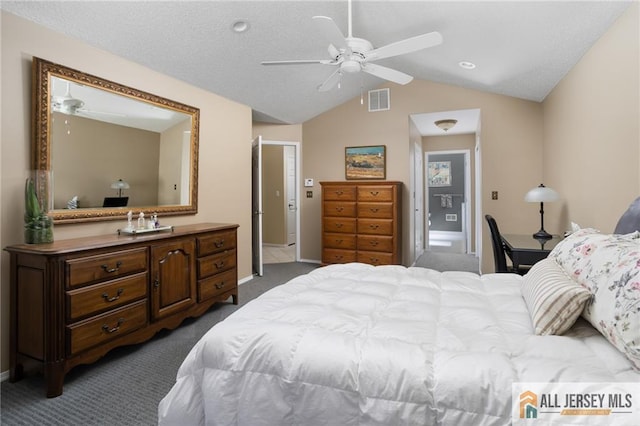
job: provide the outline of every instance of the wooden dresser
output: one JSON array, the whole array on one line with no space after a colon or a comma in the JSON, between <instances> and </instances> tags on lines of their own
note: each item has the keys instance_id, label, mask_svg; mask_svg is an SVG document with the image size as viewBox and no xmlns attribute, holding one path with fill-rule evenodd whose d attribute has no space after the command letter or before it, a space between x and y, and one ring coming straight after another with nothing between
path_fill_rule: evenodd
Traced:
<instances>
[{"instance_id":1,"label":"wooden dresser","mask_svg":"<svg viewBox=\"0 0 640 426\"><path fill-rule=\"evenodd\" d=\"M94 362L115 347L143 342L162 329L175 329L185 318L200 316L215 303L232 297L233 303L237 304L237 225L209 223L174 227L172 231L134 235L108 235L56 241L51 244L10 246L5 249L10 253L11 270L10 381L21 379L26 364L35 361L43 366L48 398L62 394L64 375L75 366Z\"/></svg>"},{"instance_id":2,"label":"wooden dresser","mask_svg":"<svg viewBox=\"0 0 640 426\"><path fill-rule=\"evenodd\" d=\"M360 262L374 265L401 264L401 200L402 182L380 181L348 182L321 182L322 190L322 262L326 264L337 263Z\"/></svg>"}]
</instances>

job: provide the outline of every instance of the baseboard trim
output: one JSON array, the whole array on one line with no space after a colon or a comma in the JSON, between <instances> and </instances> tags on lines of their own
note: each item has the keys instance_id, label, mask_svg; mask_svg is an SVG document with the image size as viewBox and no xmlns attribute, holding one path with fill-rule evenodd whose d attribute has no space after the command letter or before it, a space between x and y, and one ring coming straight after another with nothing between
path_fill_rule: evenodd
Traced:
<instances>
[{"instance_id":1,"label":"baseboard trim","mask_svg":"<svg viewBox=\"0 0 640 426\"><path fill-rule=\"evenodd\" d=\"M7 369L7 371L1 372L0 375L0 382L3 382L9 379L10 375L10 373Z\"/></svg>"}]
</instances>

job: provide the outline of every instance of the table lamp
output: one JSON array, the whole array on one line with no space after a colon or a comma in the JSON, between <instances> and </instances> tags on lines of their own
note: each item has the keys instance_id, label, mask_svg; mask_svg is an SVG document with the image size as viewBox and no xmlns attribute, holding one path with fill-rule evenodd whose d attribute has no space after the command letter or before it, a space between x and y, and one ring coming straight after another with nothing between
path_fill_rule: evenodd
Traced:
<instances>
[{"instance_id":1,"label":"table lamp","mask_svg":"<svg viewBox=\"0 0 640 426\"><path fill-rule=\"evenodd\" d=\"M125 189L129 189L130 185L126 182L121 179L119 179L119 180L112 183L111 186L112 189L117 189L118 191L118 197L122 197L122 190Z\"/></svg>"},{"instance_id":2,"label":"table lamp","mask_svg":"<svg viewBox=\"0 0 640 426\"><path fill-rule=\"evenodd\" d=\"M541 223L540 230L533 235L534 238L539 239L549 239L553 237L550 234L544 230L544 207L543 209L544 202L550 202L558 200L560 198L558 193L552 189L544 186L544 184L540 184L539 186L528 191L524 198L526 202L540 202L540 221Z\"/></svg>"}]
</instances>

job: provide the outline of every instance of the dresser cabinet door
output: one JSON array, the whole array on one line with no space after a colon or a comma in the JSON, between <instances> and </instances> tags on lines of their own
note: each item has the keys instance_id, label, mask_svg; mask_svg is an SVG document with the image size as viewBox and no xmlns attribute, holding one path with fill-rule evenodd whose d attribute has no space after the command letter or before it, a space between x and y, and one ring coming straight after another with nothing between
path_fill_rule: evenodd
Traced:
<instances>
[{"instance_id":1,"label":"dresser cabinet door","mask_svg":"<svg viewBox=\"0 0 640 426\"><path fill-rule=\"evenodd\" d=\"M151 249L152 305L152 319L157 320L187 308L197 302L196 285L196 256L194 239L185 239L163 244L153 245Z\"/></svg>"}]
</instances>

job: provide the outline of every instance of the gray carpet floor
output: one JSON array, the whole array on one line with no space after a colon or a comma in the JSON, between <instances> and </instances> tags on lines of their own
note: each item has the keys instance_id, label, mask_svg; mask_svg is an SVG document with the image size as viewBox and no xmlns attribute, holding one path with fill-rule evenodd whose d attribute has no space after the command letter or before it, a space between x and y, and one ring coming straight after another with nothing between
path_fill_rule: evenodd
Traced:
<instances>
[{"instance_id":1,"label":"gray carpet floor","mask_svg":"<svg viewBox=\"0 0 640 426\"><path fill-rule=\"evenodd\" d=\"M300 263L264 264L264 277L257 277L239 286L239 306L233 305L229 302L214 305L209 311L199 318L186 320L176 330L160 332L151 340L142 344L114 349L95 364L73 368L65 377L63 394L56 398L46 399L43 376L39 374L31 375L16 383L6 381L1 384L0 424L8 426L19 425L63 425L67 426L102 425L116 426L125 425L157 425L157 407L159 402L173 386L178 368L192 347L207 330L246 303L274 287L318 267L316 264Z\"/></svg>"}]
</instances>

